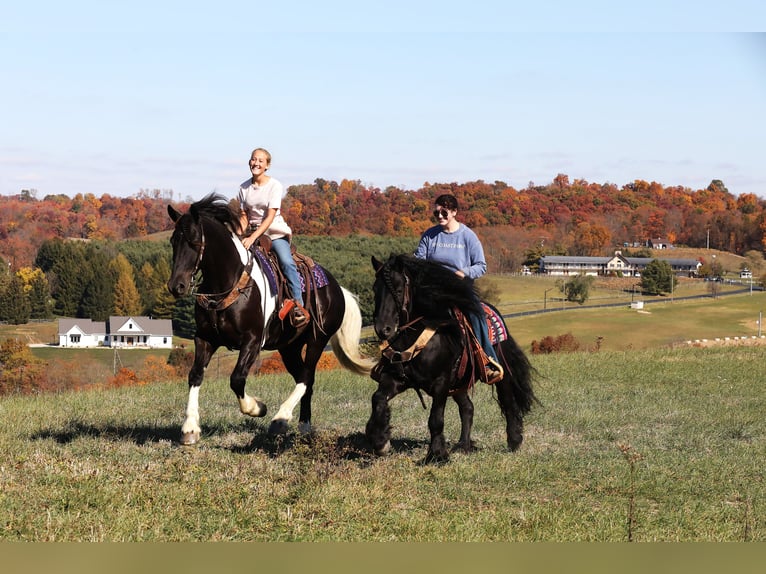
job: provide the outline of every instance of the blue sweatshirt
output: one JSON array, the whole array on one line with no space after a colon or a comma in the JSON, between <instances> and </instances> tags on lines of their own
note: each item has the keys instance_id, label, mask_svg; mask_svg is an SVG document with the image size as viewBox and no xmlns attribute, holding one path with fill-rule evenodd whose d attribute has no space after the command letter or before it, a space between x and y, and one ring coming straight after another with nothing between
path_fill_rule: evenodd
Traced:
<instances>
[{"instance_id":1,"label":"blue sweatshirt","mask_svg":"<svg viewBox=\"0 0 766 574\"><path fill-rule=\"evenodd\" d=\"M482 245L477 235L467 226L462 223L456 231L451 233L444 231L441 225L437 225L426 230L421 237L419 244L414 254L418 258L439 262L453 271L461 270L469 279L476 279L486 273L487 267Z\"/></svg>"}]
</instances>

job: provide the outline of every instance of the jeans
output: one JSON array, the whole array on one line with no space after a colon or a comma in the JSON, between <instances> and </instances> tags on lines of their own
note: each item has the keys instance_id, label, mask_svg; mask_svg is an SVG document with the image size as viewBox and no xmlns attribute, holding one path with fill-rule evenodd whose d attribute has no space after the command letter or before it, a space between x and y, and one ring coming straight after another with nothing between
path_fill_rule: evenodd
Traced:
<instances>
[{"instance_id":1,"label":"jeans","mask_svg":"<svg viewBox=\"0 0 766 574\"><path fill-rule=\"evenodd\" d=\"M287 281L293 299L302 305L304 304L302 296L302 292L296 264L291 253L291 245L287 238L272 239L272 249L276 254L283 272Z\"/></svg>"},{"instance_id":2,"label":"jeans","mask_svg":"<svg viewBox=\"0 0 766 574\"><path fill-rule=\"evenodd\" d=\"M491 344L486 320L482 312L482 317L472 313L470 315L470 321L475 334L479 342L487 355L499 364L499 361L495 351Z\"/></svg>"}]
</instances>

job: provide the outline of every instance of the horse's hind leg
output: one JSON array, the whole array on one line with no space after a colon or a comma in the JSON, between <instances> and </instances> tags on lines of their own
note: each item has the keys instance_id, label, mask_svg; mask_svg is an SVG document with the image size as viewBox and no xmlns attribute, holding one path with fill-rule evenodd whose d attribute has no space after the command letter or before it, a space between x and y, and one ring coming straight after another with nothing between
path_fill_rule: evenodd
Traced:
<instances>
[{"instance_id":1,"label":"horse's hind leg","mask_svg":"<svg viewBox=\"0 0 766 574\"><path fill-rule=\"evenodd\" d=\"M474 406L466 390L465 391L453 395L453 399L457 402L461 424L461 429L460 440L455 446L453 450L461 450L465 452L471 452L475 450L475 445L471 438L471 433L473 421L474 410Z\"/></svg>"},{"instance_id":2,"label":"horse's hind leg","mask_svg":"<svg viewBox=\"0 0 766 574\"><path fill-rule=\"evenodd\" d=\"M278 411L272 419L269 428L269 433L273 435L285 434L288 429L288 424L292 420L295 407L300 403L299 431L304 434L308 434L311 430L311 403L316 365L327 342L315 342L306 346L305 358L302 357L302 345L298 344L289 345L279 351L286 368L295 381L296 385L293 391L280 406Z\"/></svg>"}]
</instances>

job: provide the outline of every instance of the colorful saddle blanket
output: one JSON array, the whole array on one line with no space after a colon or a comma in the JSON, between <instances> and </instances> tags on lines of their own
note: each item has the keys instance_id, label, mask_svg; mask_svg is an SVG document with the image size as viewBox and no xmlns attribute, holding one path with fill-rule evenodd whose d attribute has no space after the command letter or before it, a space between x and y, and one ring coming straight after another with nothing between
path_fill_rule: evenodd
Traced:
<instances>
[{"instance_id":1,"label":"colorful saddle blanket","mask_svg":"<svg viewBox=\"0 0 766 574\"><path fill-rule=\"evenodd\" d=\"M297 260L298 269L302 290L306 293L305 275L304 271L311 273L315 289L322 288L328 284L328 278L325 270L319 264L315 264L310 268L301 261ZM277 273L273 266L270 258L265 255L261 249L253 249L261 268L266 276L270 286L272 293L277 293Z\"/></svg>"},{"instance_id":2,"label":"colorful saddle blanket","mask_svg":"<svg viewBox=\"0 0 766 574\"><path fill-rule=\"evenodd\" d=\"M486 318L488 326L490 341L493 346L508 339L508 333L507 328L498 310L486 302L481 302L486 314Z\"/></svg>"}]
</instances>

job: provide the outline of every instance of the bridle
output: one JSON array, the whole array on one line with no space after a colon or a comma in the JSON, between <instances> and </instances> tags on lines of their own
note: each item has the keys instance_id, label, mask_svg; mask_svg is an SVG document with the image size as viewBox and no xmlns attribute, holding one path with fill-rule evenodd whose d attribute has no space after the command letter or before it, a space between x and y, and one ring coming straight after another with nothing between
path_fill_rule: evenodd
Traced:
<instances>
[{"instance_id":1,"label":"bridle","mask_svg":"<svg viewBox=\"0 0 766 574\"><path fill-rule=\"evenodd\" d=\"M196 296L197 303L202 307L208 310L216 310L221 311L231 305L239 296L243 292L251 287L252 283L252 279L250 274L253 264L253 260L250 254L248 254L249 263L245 265L242 272L231 288L225 291L217 293L202 293L194 291L195 279L205 253L206 241L203 222L200 220L199 225L201 238L198 242L187 239L182 229L178 230L182 238L191 248L198 249L194 267L192 271L190 286L190 294Z\"/></svg>"},{"instance_id":2,"label":"bridle","mask_svg":"<svg viewBox=\"0 0 766 574\"><path fill-rule=\"evenodd\" d=\"M200 228L201 237L200 241L193 241L187 238L182 228L178 229L181 239L183 240L191 247L197 250L196 260L191 275L190 288L189 293L194 294L195 279L205 252L206 243L204 230L204 226L200 220L199 226Z\"/></svg>"},{"instance_id":3,"label":"bridle","mask_svg":"<svg viewBox=\"0 0 766 574\"><path fill-rule=\"evenodd\" d=\"M420 319L410 322L410 305L412 300L410 278L405 271L401 273L404 280L404 286L401 299L393 283L391 270L389 266L383 266L375 273L381 275L386 289L388 290L399 309L399 318L396 331L389 340L395 336L398 332L414 323Z\"/></svg>"}]
</instances>

